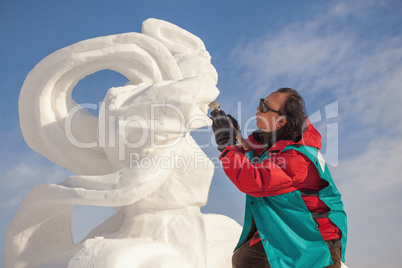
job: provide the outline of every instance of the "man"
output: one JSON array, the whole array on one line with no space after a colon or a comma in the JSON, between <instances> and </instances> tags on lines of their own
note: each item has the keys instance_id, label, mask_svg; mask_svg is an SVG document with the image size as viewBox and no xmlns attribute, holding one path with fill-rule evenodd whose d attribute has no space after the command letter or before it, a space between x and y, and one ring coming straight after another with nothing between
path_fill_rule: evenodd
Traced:
<instances>
[{"instance_id":1,"label":"man","mask_svg":"<svg viewBox=\"0 0 402 268\"><path fill-rule=\"evenodd\" d=\"M346 218L339 192L333 182L328 169L319 151L321 147L321 136L306 117L304 101L295 89L281 88L260 101L257 110L257 130L250 135L246 142L250 148L245 149L236 143L234 127L239 131L238 124L234 118L222 111L214 110L211 114L214 132L218 148L222 153L220 157L225 173L238 189L246 194L246 203L245 220L241 237L233 255L232 262L233 267L271 267L275 268L294 267L341 267L341 260L344 261L347 231Z\"/></svg>"}]
</instances>

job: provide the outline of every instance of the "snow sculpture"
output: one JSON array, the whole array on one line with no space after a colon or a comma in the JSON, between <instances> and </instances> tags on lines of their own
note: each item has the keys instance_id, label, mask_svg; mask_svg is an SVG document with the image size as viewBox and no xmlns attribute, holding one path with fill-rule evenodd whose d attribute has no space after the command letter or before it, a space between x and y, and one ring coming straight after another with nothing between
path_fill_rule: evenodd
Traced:
<instances>
[{"instance_id":1,"label":"snow sculpture","mask_svg":"<svg viewBox=\"0 0 402 268\"><path fill-rule=\"evenodd\" d=\"M219 93L216 87L217 75L202 41L192 34L170 23L154 19L147 19L143 24L142 33L128 33L96 38L80 42L57 51L42 60L28 75L21 91L19 103L20 120L22 132L28 145L52 161L76 173L59 184L43 184L35 186L29 193L15 215L7 233L6 250L6 267L230 267L230 258L241 228L235 221L222 215L202 215L199 208L206 204L213 168L208 158L190 136L190 131L211 124L207 114L209 103L215 100ZM98 117L92 115L71 98L72 90L79 80L88 75L103 69L110 69L125 75L131 81L123 87L111 88L106 95ZM80 244L74 244L71 232L71 217L74 204L115 207L116 213L89 233ZM188 164L186 168L176 162L178 158Z\"/></svg>"}]
</instances>

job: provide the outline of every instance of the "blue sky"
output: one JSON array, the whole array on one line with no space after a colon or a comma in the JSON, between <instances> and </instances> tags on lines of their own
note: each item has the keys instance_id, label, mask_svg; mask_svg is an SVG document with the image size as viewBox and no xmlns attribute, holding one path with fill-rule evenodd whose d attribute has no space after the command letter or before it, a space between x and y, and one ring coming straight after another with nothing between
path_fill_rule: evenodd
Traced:
<instances>
[{"instance_id":1,"label":"blue sky","mask_svg":"<svg viewBox=\"0 0 402 268\"><path fill-rule=\"evenodd\" d=\"M281 87L294 87L305 98L309 115L323 135L324 153L335 181L342 194L349 223L349 239L346 262L351 267L397 267L399 262L401 209L402 199L402 179L399 173L402 145L402 104L402 2L396 0L312 1L223 1L219 0L197 1L150 0L132 1L71 0L67 1L22 1L0 0L0 88L1 92L0 105L2 120L0 127L0 211L0 267L4 267L5 234L12 218L28 191L35 185L41 183L57 183L72 174L34 152L25 144L19 127L18 108L18 96L26 75L39 61L56 50L88 38L127 32L140 32L142 21L151 17L169 21L197 35L204 41L219 75L218 87L221 93L218 99L224 110L239 118L242 128L254 128L252 119L258 99ZM202 211L228 215L242 224L244 204L244 195L235 188L219 168L215 171L208 204ZM89 102L98 103L110 87L124 85L125 77L112 71L102 71L80 81L72 94L77 103ZM111 214L111 208L77 207L73 215L73 229L76 241ZM203 142L211 140L211 134L193 133L197 141ZM218 157L218 151L211 146L204 150L209 157Z\"/></svg>"}]
</instances>

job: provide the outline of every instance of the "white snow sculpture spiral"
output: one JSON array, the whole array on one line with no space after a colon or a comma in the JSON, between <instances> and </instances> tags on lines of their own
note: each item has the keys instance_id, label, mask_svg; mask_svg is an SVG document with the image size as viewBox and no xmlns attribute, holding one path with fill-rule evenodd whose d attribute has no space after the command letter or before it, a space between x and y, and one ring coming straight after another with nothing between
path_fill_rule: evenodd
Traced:
<instances>
[{"instance_id":1,"label":"white snow sculpture spiral","mask_svg":"<svg viewBox=\"0 0 402 268\"><path fill-rule=\"evenodd\" d=\"M78 174L58 184L43 184L35 186L29 193L17 212L7 232L6 251L6 267L230 267L230 255L241 227L229 218L219 215L201 215L200 209L206 202L214 167L189 134L191 130L211 124L207 115L209 103L216 99L219 92L216 87L217 75L202 41L192 34L170 23L150 18L143 23L142 33L130 33L101 37L83 41L59 50L42 60L28 75L21 91L19 105L21 127L25 140L30 147L52 161ZM109 90L102 105L100 117L94 116L77 104L71 97L72 90L79 80L88 75L103 69L110 69L125 75L131 81L126 86ZM72 211L75 204L116 207L117 213L97 227L79 244L73 244L70 224ZM172 165L172 153L191 163L185 170ZM165 160L168 165L164 168L145 167L137 163L146 160L156 163ZM130 167L133 154L136 165Z\"/></svg>"}]
</instances>

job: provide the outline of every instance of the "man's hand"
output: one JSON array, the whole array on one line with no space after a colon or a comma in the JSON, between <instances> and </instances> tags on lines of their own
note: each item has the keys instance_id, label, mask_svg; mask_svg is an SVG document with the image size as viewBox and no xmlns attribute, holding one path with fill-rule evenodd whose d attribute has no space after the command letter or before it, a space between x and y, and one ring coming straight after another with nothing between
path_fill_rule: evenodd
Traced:
<instances>
[{"instance_id":1,"label":"man's hand","mask_svg":"<svg viewBox=\"0 0 402 268\"><path fill-rule=\"evenodd\" d=\"M239 133L241 133L240 127L236 119L234 118L229 114L227 114L228 119L229 118L232 125L236 130Z\"/></svg>"},{"instance_id":2,"label":"man's hand","mask_svg":"<svg viewBox=\"0 0 402 268\"><path fill-rule=\"evenodd\" d=\"M236 120L232 117L221 110L215 110L211 112L211 118L213 122L212 126L216 141L218 150L223 151L227 145L236 145L236 135L234 127L238 128L238 124ZM234 119L234 121L231 121L231 118Z\"/></svg>"}]
</instances>

